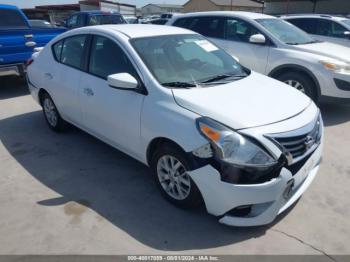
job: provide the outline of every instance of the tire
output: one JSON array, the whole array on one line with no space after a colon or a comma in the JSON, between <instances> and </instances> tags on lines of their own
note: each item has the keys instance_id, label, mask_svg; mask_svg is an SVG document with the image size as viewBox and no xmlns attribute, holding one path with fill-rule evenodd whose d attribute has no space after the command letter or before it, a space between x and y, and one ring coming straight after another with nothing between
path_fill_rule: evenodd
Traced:
<instances>
[{"instance_id":1,"label":"tire","mask_svg":"<svg viewBox=\"0 0 350 262\"><path fill-rule=\"evenodd\" d=\"M202 195L194 182L186 172L186 170L191 170L191 165L185 153L174 145L167 144L162 146L156 150L152 157L151 164L151 168L154 174L158 187L165 198L174 205L181 208L193 208L199 206L202 202ZM173 163L173 167L180 166L177 168L169 168ZM164 179L167 175L169 179ZM165 166L167 162L169 166ZM169 185L172 184L172 187Z\"/></svg>"},{"instance_id":2,"label":"tire","mask_svg":"<svg viewBox=\"0 0 350 262\"><path fill-rule=\"evenodd\" d=\"M52 130L56 132L61 132L65 130L67 126L67 124L61 117L52 99L49 94L45 93L46 94L43 94L41 102L45 119L47 123Z\"/></svg>"},{"instance_id":3,"label":"tire","mask_svg":"<svg viewBox=\"0 0 350 262\"><path fill-rule=\"evenodd\" d=\"M278 76L277 75L277 79L299 90L304 93L308 96L314 101L317 102L317 95L315 83L307 76L302 73L294 72L287 72L289 73L284 73Z\"/></svg>"}]
</instances>

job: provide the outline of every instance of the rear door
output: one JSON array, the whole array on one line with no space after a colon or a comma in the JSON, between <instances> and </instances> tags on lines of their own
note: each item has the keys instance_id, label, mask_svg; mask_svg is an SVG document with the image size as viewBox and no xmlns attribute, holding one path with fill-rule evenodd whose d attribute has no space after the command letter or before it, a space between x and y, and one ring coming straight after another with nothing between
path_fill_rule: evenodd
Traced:
<instances>
[{"instance_id":1,"label":"rear door","mask_svg":"<svg viewBox=\"0 0 350 262\"><path fill-rule=\"evenodd\" d=\"M79 103L79 86L81 79L87 50L86 48L88 39L86 35L77 35L65 38L53 45L53 51L56 61L52 66L48 66L44 71L45 86L49 88L51 94L59 111L65 119L78 125L82 125L82 117L81 106Z\"/></svg>"},{"instance_id":2,"label":"rear door","mask_svg":"<svg viewBox=\"0 0 350 262\"><path fill-rule=\"evenodd\" d=\"M24 18L24 14L16 9L0 9L0 64L24 63L30 56L33 50L33 35L31 30L27 22Z\"/></svg>"}]
</instances>

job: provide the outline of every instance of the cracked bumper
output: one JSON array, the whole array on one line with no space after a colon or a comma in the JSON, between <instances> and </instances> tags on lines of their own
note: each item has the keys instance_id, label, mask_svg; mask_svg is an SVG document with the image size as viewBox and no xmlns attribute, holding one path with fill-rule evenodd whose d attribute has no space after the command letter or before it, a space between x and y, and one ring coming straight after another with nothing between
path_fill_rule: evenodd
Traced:
<instances>
[{"instance_id":1,"label":"cracked bumper","mask_svg":"<svg viewBox=\"0 0 350 262\"><path fill-rule=\"evenodd\" d=\"M236 184L232 184L221 181L219 172L210 165L194 170L188 173L196 184L202 194L208 213L217 216L222 216L219 222L227 225L236 226L257 226L271 223L278 215L284 211L300 198L300 197L306 190L314 179L319 168L323 144L321 144L306 162L300 170L293 176L289 169L283 168L279 176L273 180L260 184L244 185ZM247 205L252 205L250 213L246 216L233 216L226 213L235 208ZM288 182L294 178L294 184L287 198L284 194L288 186Z\"/></svg>"}]
</instances>

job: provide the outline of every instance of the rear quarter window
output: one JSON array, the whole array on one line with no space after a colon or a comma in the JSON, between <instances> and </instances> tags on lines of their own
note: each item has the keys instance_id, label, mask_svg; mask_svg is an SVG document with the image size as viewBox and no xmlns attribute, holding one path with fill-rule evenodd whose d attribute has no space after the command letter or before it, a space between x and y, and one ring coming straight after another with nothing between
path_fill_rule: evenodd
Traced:
<instances>
[{"instance_id":1,"label":"rear quarter window","mask_svg":"<svg viewBox=\"0 0 350 262\"><path fill-rule=\"evenodd\" d=\"M61 60L61 55L63 43L63 40L62 40L58 42L53 45L52 48L53 55L56 61L60 62Z\"/></svg>"}]
</instances>

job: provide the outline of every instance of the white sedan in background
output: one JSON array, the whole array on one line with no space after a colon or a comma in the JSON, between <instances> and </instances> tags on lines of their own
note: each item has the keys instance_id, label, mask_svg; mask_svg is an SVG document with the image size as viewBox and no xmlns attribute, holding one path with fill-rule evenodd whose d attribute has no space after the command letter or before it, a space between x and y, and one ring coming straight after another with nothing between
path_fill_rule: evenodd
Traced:
<instances>
[{"instance_id":1,"label":"white sedan in background","mask_svg":"<svg viewBox=\"0 0 350 262\"><path fill-rule=\"evenodd\" d=\"M200 35L188 30L174 27L147 25L104 25L73 30L58 36L34 57L28 68L28 82L32 96L43 108L44 115L49 127L55 131L61 131L68 122L80 128L147 165L153 170L160 190L169 201L180 207L193 207L203 202L208 212L219 217L221 223L239 226L250 226L268 224L300 197L315 177L321 160L323 127L320 111L308 97L287 85L242 67L235 59Z\"/></svg>"}]
</instances>

